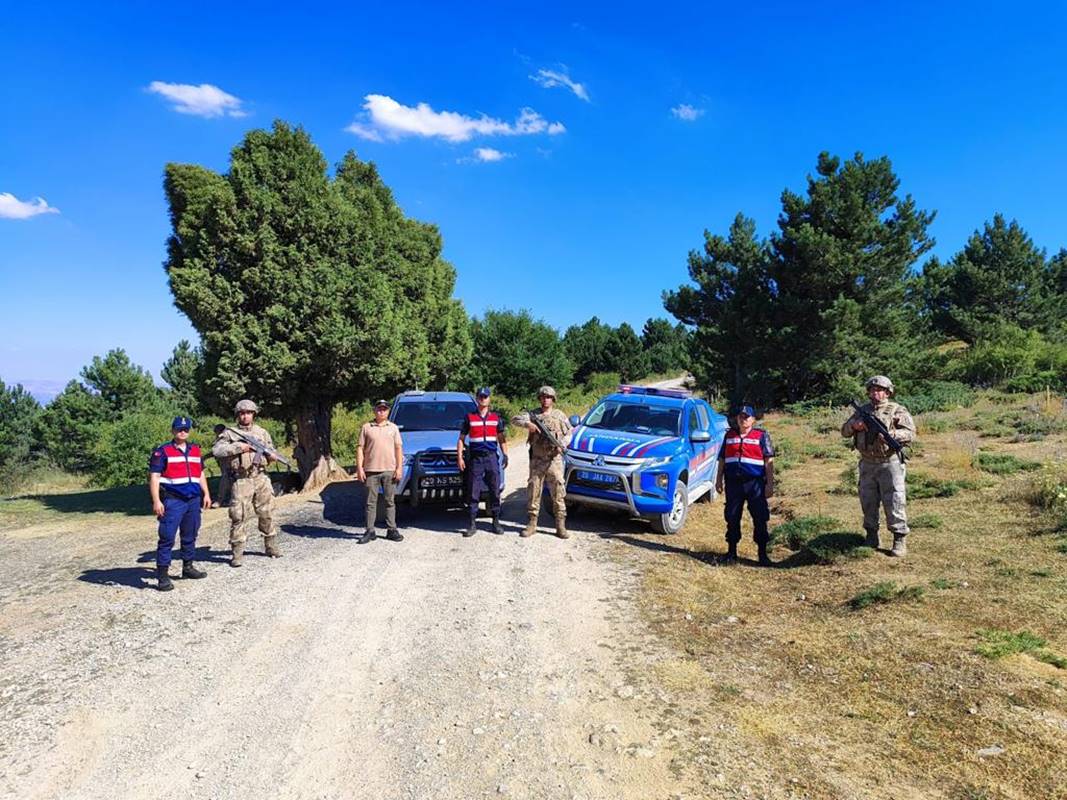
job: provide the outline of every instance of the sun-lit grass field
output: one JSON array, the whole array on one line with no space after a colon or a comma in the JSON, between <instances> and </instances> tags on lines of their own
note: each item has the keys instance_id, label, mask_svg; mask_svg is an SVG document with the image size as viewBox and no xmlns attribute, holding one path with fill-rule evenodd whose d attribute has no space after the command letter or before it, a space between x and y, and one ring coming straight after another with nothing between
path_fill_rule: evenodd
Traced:
<instances>
[{"instance_id":1,"label":"sun-lit grass field","mask_svg":"<svg viewBox=\"0 0 1067 800\"><path fill-rule=\"evenodd\" d=\"M678 729L679 769L711 796L730 796L742 782L754 797L1018 799L1067 798L1067 411L1062 398L984 395L971 407L918 415L919 440L909 466L910 555L901 561L862 546L861 517L854 486L855 455L838 436L845 410L826 409L799 416L772 414L762 421L778 444L779 494L772 502L776 569L758 569L747 517L741 564L723 567L717 559L725 550L721 502L697 504L681 534L671 537L643 536L660 548L639 550L642 573L641 606L666 652L644 680L663 693L664 725ZM883 549L892 543L883 526Z\"/></svg>"}]
</instances>

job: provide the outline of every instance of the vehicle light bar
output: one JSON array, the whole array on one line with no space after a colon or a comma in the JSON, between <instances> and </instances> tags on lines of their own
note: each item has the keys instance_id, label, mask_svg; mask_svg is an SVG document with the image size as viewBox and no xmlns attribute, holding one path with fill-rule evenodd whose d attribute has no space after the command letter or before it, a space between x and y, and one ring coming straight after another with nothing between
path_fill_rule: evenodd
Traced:
<instances>
[{"instance_id":1,"label":"vehicle light bar","mask_svg":"<svg viewBox=\"0 0 1067 800\"><path fill-rule=\"evenodd\" d=\"M689 398L693 396L690 390L661 388L620 384L618 388L619 393L628 394L656 396L680 398Z\"/></svg>"}]
</instances>

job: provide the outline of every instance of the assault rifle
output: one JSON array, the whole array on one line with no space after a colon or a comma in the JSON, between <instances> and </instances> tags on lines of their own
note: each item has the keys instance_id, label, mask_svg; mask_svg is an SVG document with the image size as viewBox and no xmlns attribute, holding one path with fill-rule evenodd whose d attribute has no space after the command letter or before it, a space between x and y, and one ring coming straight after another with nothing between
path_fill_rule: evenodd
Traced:
<instances>
[{"instance_id":1,"label":"assault rifle","mask_svg":"<svg viewBox=\"0 0 1067 800\"><path fill-rule=\"evenodd\" d=\"M886 444L897 456L903 465L906 461L906 456L904 452L905 445L895 438L881 420L869 411L863 408L852 400L851 405L859 417L866 425L868 429L880 435Z\"/></svg>"},{"instance_id":2,"label":"assault rifle","mask_svg":"<svg viewBox=\"0 0 1067 800\"><path fill-rule=\"evenodd\" d=\"M251 446L256 455L256 461L259 462L265 456L282 463L289 469L292 470L292 463L276 449L268 446L258 439L232 427L225 426L224 430L229 431Z\"/></svg>"},{"instance_id":3,"label":"assault rifle","mask_svg":"<svg viewBox=\"0 0 1067 800\"><path fill-rule=\"evenodd\" d=\"M565 446L546 426L540 412L535 410L525 411L513 417L512 423L524 427L531 421L538 429L539 433L554 445L561 451L566 450Z\"/></svg>"}]
</instances>

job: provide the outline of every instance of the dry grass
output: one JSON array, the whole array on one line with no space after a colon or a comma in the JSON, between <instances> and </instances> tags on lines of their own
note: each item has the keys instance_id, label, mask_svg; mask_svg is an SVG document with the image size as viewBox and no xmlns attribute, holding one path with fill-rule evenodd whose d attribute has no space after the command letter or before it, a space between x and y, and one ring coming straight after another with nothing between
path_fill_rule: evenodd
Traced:
<instances>
[{"instance_id":1,"label":"dry grass","mask_svg":"<svg viewBox=\"0 0 1067 800\"><path fill-rule=\"evenodd\" d=\"M957 427L995 404L1000 412L1022 410L984 399L973 408L949 413L944 432L925 434L923 452L910 463L913 470L964 483L956 495L912 501L908 512L941 522L912 532L909 558L898 562L883 553L818 566L781 546L773 553L778 569L716 566L713 556L725 551L721 503L694 506L684 533L670 538L644 537L680 549L673 557L649 550L626 551L643 564L643 604L648 620L669 654L648 677L667 698L664 723L683 730L679 764L704 796L734 796L745 783L752 795L773 798L1067 798L1067 670L1060 667L1067 656L1067 555L1057 552L1057 537L1040 534L1049 526L1012 486L1038 478L1032 472L1002 477L974 470L979 435ZM842 450L842 458L805 458L784 475L772 523L818 515L846 522L839 530L861 530L856 496L831 493L851 455ZM1057 433L1038 443L1012 444L982 438L982 448L1047 462L1062 457L1065 436ZM834 444L832 434L811 433L809 420L774 414L765 423L775 436L820 446ZM979 654L991 631L1023 632L1046 641L1042 649L1022 648L994 660ZM887 602L849 603L867 589L890 583L907 592ZM979 755L994 744L1005 749L1000 755ZM751 560L755 549L746 541L741 554Z\"/></svg>"}]
</instances>

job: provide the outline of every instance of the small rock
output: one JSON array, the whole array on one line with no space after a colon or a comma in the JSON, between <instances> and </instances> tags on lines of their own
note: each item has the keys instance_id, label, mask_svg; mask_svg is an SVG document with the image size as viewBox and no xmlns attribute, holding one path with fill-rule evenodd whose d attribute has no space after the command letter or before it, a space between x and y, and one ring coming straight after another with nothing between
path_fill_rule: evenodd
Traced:
<instances>
[{"instance_id":1,"label":"small rock","mask_svg":"<svg viewBox=\"0 0 1067 800\"><path fill-rule=\"evenodd\" d=\"M907 716L911 718L913 718L917 715L917 711L913 710L914 709L909 709L907 712Z\"/></svg>"},{"instance_id":2,"label":"small rock","mask_svg":"<svg viewBox=\"0 0 1067 800\"><path fill-rule=\"evenodd\" d=\"M594 746L599 747L603 747L604 743L603 739L600 735L596 733L592 733L588 738L589 743Z\"/></svg>"},{"instance_id":3,"label":"small rock","mask_svg":"<svg viewBox=\"0 0 1067 800\"><path fill-rule=\"evenodd\" d=\"M1005 748L999 745L993 745L991 746L977 750L976 753L980 758L993 757L1003 754L1006 751Z\"/></svg>"},{"instance_id":4,"label":"small rock","mask_svg":"<svg viewBox=\"0 0 1067 800\"><path fill-rule=\"evenodd\" d=\"M622 699L631 699L635 694L633 686L625 685L616 689L615 694Z\"/></svg>"},{"instance_id":5,"label":"small rock","mask_svg":"<svg viewBox=\"0 0 1067 800\"><path fill-rule=\"evenodd\" d=\"M968 708L968 713L972 715L976 715L978 713L978 709L977 708L972 706Z\"/></svg>"},{"instance_id":6,"label":"small rock","mask_svg":"<svg viewBox=\"0 0 1067 800\"><path fill-rule=\"evenodd\" d=\"M725 622L732 624L736 623L740 620L737 616L731 615L726 618Z\"/></svg>"},{"instance_id":7,"label":"small rock","mask_svg":"<svg viewBox=\"0 0 1067 800\"><path fill-rule=\"evenodd\" d=\"M797 595L796 599L799 601L805 601L806 599L806 595L802 593Z\"/></svg>"},{"instance_id":8,"label":"small rock","mask_svg":"<svg viewBox=\"0 0 1067 800\"><path fill-rule=\"evenodd\" d=\"M686 613L684 618L688 621L692 621L694 616L690 613Z\"/></svg>"},{"instance_id":9,"label":"small rock","mask_svg":"<svg viewBox=\"0 0 1067 800\"><path fill-rule=\"evenodd\" d=\"M446 739L444 738L439 738L437 741L438 746L442 746L446 744Z\"/></svg>"},{"instance_id":10,"label":"small rock","mask_svg":"<svg viewBox=\"0 0 1067 800\"><path fill-rule=\"evenodd\" d=\"M508 790L507 785L502 783L497 786L497 793L502 795L507 794Z\"/></svg>"},{"instance_id":11,"label":"small rock","mask_svg":"<svg viewBox=\"0 0 1067 800\"><path fill-rule=\"evenodd\" d=\"M472 732L475 735L481 735L485 733L484 729L480 727L475 727Z\"/></svg>"}]
</instances>

